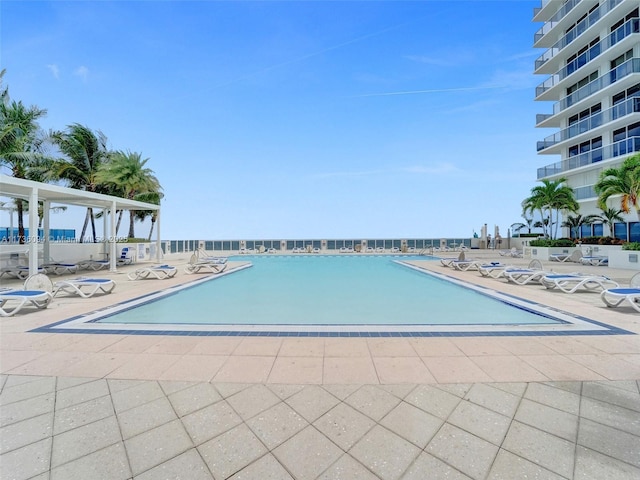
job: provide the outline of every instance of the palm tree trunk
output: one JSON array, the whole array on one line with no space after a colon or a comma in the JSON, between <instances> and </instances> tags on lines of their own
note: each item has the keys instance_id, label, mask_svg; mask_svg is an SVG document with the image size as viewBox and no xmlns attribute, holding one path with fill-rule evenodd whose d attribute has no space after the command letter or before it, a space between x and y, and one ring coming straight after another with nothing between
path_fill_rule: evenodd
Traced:
<instances>
[{"instance_id":1,"label":"palm tree trunk","mask_svg":"<svg viewBox=\"0 0 640 480\"><path fill-rule=\"evenodd\" d=\"M115 231L116 237L120 227L123 214L123 210L119 210L118 213L118 217L116 225L116 233Z\"/></svg>"},{"instance_id":2,"label":"palm tree trunk","mask_svg":"<svg viewBox=\"0 0 640 480\"><path fill-rule=\"evenodd\" d=\"M17 212L18 222L18 232L19 244L25 244L25 234L23 214L23 199L16 199Z\"/></svg>"},{"instance_id":3,"label":"palm tree trunk","mask_svg":"<svg viewBox=\"0 0 640 480\"><path fill-rule=\"evenodd\" d=\"M130 210L130 222L129 229L128 238L135 238L134 227L134 222L135 212L134 210Z\"/></svg>"},{"instance_id":4,"label":"palm tree trunk","mask_svg":"<svg viewBox=\"0 0 640 480\"><path fill-rule=\"evenodd\" d=\"M148 236L148 241L151 241L152 233L153 232L156 220L155 217L152 216L151 220L151 224Z\"/></svg>"},{"instance_id":5,"label":"palm tree trunk","mask_svg":"<svg viewBox=\"0 0 640 480\"><path fill-rule=\"evenodd\" d=\"M89 218L91 210L92 209L88 208L86 213L84 222L81 233L80 239L80 243L84 243L84 240L89 221Z\"/></svg>"},{"instance_id":6,"label":"palm tree trunk","mask_svg":"<svg viewBox=\"0 0 640 480\"><path fill-rule=\"evenodd\" d=\"M89 208L90 213L90 217L92 232L92 237L93 243L96 243L97 241L96 232L95 221L95 217L94 217L92 208Z\"/></svg>"}]
</instances>

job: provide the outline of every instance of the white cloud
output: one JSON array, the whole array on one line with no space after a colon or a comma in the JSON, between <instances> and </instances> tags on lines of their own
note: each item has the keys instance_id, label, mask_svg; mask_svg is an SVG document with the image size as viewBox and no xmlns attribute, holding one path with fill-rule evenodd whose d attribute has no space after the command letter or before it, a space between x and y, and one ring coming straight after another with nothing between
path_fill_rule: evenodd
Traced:
<instances>
[{"instance_id":1,"label":"white cloud","mask_svg":"<svg viewBox=\"0 0 640 480\"><path fill-rule=\"evenodd\" d=\"M74 75L79 76L82 80L86 82L89 74L89 69L84 66L80 66L74 71Z\"/></svg>"},{"instance_id":2,"label":"white cloud","mask_svg":"<svg viewBox=\"0 0 640 480\"><path fill-rule=\"evenodd\" d=\"M55 79L58 79L59 77L59 67L55 64L48 64L47 67L50 71Z\"/></svg>"}]
</instances>

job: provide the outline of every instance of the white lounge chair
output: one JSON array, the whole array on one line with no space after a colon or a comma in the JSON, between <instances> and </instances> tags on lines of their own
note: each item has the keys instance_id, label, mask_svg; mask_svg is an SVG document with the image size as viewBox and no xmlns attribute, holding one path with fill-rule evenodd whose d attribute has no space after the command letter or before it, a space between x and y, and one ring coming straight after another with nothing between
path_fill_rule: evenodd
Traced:
<instances>
[{"instance_id":1,"label":"white lounge chair","mask_svg":"<svg viewBox=\"0 0 640 480\"><path fill-rule=\"evenodd\" d=\"M49 278L43 274L36 274L27 278L24 284L24 289L8 289L0 291L0 316L5 317L13 316L18 313L25 307L34 307L38 309L44 309L48 307L53 297L51 291L53 287Z\"/></svg>"},{"instance_id":2,"label":"white lounge chair","mask_svg":"<svg viewBox=\"0 0 640 480\"><path fill-rule=\"evenodd\" d=\"M629 287L623 288L615 288L603 290L601 293L601 298L607 307L615 308L626 304L638 312L640 312L640 273L636 273L630 280Z\"/></svg>"},{"instance_id":3,"label":"white lounge chair","mask_svg":"<svg viewBox=\"0 0 640 480\"><path fill-rule=\"evenodd\" d=\"M131 250L127 247L123 247L121 251L121 255L120 256L117 260L117 265L129 265L133 263L134 259L131 255Z\"/></svg>"},{"instance_id":4,"label":"white lounge chair","mask_svg":"<svg viewBox=\"0 0 640 480\"><path fill-rule=\"evenodd\" d=\"M583 255L581 250L575 250L570 254L566 253L556 254L551 254L548 259L552 261L563 262L570 262L579 263Z\"/></svg>"},{"instance_id":5,"label":"white lounge chair","mask_svg":"<svg viewBox=\"0 0 640 480\"><path fill-rule=\"evenodd\" d=\"M57 275L68 274L76 273L78 269L78 265L74 263L51 262L53 263L42 264L42 268L44 269L44 273L49 274L53 274Z\"/></svg>"},{"instance_id":6,"label":"white lounge chair","mask_svg":"<svg viewBox=\"0 0 640 480\"><path fill-rule=\"evenodd\" d=\"M487 277L498 278L502 275L505 270L511 268L516 268L510 265L504 264L498 262L493 262L489 263L482 263L477 266L477 269L480 275Z\"/></svg>"},{"instance_id":7,"label":"white lounge chair","mask_svg":"<svg viewBox=\"0 0 640 480\"><path fill-rule=\"evenodd\" d=\"M582 256L579 262L585 265L600 266L604 266L608 265L608 257L604 256Z\"/></svg>"},{"instance_id":8,"label":"white lounge chair","mask_svg":"<svg viewBox=\"0 0 640 480\"><path fill-rule=\"evenodd\" d=\"M455 260L451 263L451 267L457 270L464 271L474 270L478 270L479 266L484 263L479 261L470 259L468 260Z\"/></svg>"},{"instance_id":9,"label":"white lounge chair","mask_svg":"<svg viewBox=\"0 0 640 480\"><path fill-rule=\"evenodd\" d=\"M515 283L519 285L525 285L533 283L539 284L541 279L545 276L553 274L555 272L543 268L542 264L539 260L535 259L529 263L528 268L511 268L505 269L502 273L501 278L505 278L508 282Z\"/></svg>"},{"instance_id":10,"label":"white lounge chair","mask_svg":"<svg viewBox=\"0 0 640 480\"><path fill-rule=\"evenodd\" d=\"M154 266L150 266L144 267L139 268L132 272L127 275L130 280L137 280L149 278L151 276L157 279L166 279L174 277L177 273L177 269L175 266L165 265L158 265Z\"/></svg>"},{"instance_id":11,"label":"white lounge chair","mask_svg":"<svg viewBox=\"0 0 640 480\"><path fill-rule=\"evenodd\" d=\"M55 282L53 289L53 297L61 293L68 293L74 295L78 295L84 298L89 298L99 292L107 294L112 292L116 285L112 279L79 277L77 278Z\"/></svg>"},{"instance_id":12,"label":"white lounge chair","mask_svg":"<svg viewBox=\"0 0 640 480\"><path fill-rule=\"evenodd\" d=\"M227 257L221 257L206 259L201 259L194 253L190 258L189 262L185 268L185 272L189 274L198 273L202 270L217 274L223 272L227 267Z\"/></svg>"},{"instance_id":13,"label":"white lounge chair","mask_svg":"<svg viewBox=\"0 0 640 480\"><path fill-rule=\"evenodd\" d=\"M0 277L5 275L23 280L29 277L29 267L21 265L15 265L0 269ZM44 274L45 272L44 268L38 266L37 273Z\"/></svg>"},{"instance_id":14,"label":"white lounge chair","mask_svg":"<svg viewBox=\"0 0 640 480\"><path fill-rule=\"evenodd\" d=\"M504 250L499 252L500 257L501 256L505 256L517 258L521 258L523 256L523 252L514 247L509 250Z\"/></svg>"},{"instance_id":15,"label":"white lounge chair","mask_svg":"<svg viewBox=\"0 0 640 480\"><path fill-rule=\"evenodd\" d=\"M452 257L440 258L441 263L442 265L447 267L451 267L454 261L462 261L466 260L465 252L460 252L460 254L456 257Z\"/></svg>"},{"instance_id":16,"label":"white lounge chair","mask_svg":"<svg viewBox=\"0 0 640 480\"><path fill-rule=\"evenodd\" d=\"M98 271L99 270L109 268L110 264L110 260L97 260L91 259L89 260L84 260L77 263L78 268L88 270Z\"/></svg>"},{"instance_id":17,"label":"white lounge chair","mask_svg":"<svg viewBox=\"0 0 640 480\"><path fill-rule=\"evenodd\" d=\"M615 288L620 287L618 283L604 276L571 274L553 274L544 276L540 279L540 283L548 289L553 289L557 288L565 293L573 293L579 290L592 291L598 291L600 292L609 288Z\"/></svg>"}]
</instances>

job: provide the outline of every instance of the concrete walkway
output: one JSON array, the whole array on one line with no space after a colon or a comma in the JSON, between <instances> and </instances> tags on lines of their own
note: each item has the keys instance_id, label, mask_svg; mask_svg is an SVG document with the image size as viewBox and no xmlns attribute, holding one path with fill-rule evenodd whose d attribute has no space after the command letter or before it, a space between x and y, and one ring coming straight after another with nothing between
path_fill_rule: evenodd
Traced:
<instances>
[{"instance_id":1,"label":"concrete walkway","mask_svg":"<svg viewBox=\"0 0 640 480\"><path fill-rule=\"evenodd\" d=\"M95 273L118 281L115 293L90 299L58 297L48 310L3 319L0 323L0 478L5 479L278 479L616 479L640 479L640 337L636 335L532 337L426 338L203 338L137 335L32 333L28 330L190 279L185 274L168 281L126 281L127 269L120 273ZM606 309L596 293L565 295L538 287L516 287L472 273L447 270L447 274L639 333L640 316L629 309ZM633 273L588 266L625 284ZM557 265L557 271L577 267ZM166 261L177 265L183 258Z\"/></svg>"}]
</instances>

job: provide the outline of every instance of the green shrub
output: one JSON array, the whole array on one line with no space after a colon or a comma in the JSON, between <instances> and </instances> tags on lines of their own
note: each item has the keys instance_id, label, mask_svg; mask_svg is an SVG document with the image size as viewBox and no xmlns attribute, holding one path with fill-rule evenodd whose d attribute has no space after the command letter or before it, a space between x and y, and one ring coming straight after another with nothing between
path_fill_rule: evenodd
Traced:
<instances>
[{"instance_id":1,"label":"green shrub","mask_svg":"<svg viewBox=\"0 0 640 480\"><path fill-rule=\"evenodd\" d=\"M640 251L640 242L630 242L622 245L622 250L627 250Z\"/></svg>"},{"instance_id":2,"label":"green shrub","mask_svg":"<svg viewBox=\"0 0 640 480\"><path fill-rule=\"evenodd\" d=\"M535 247L573 247L576 245L572 239L562 238L560 239L545 239L533 240L530 242L530 246Z\"/></svg>"},{"instance_id":3,"label":"green shrub","mask_svg":"<svg viewBox=\"0 0 640 480\"><path fill-rule=\"evenodd\" d=\"M579 240L582 244L591 245L621 245L625 242L623 240L612 237L592 236L594 237L585 237Z\"/></svg>"}]
</instances>

